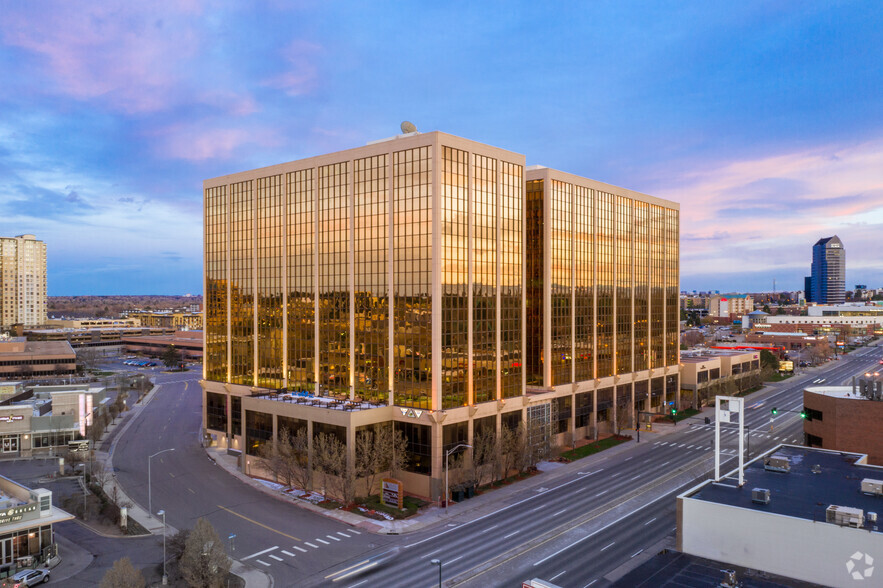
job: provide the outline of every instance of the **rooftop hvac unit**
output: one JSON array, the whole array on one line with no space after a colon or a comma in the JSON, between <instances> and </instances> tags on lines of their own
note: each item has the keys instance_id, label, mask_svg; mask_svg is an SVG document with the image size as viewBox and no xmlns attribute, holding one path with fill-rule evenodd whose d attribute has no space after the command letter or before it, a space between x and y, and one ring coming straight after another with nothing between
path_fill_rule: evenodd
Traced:
<instances>
[{"instance_id":1,"label":"rooftop hvac unit","mask_svg":"<svg viewBox=\"0 0 883 588\"><path fill-rule=\"evenodd\" d=\"M754 488L752 491L752 502L760 504L769 504L770 500L770 490L761 488Z\"/></svg>"},{"instance_id":2,"label":"rooftop hvac unit","mask_svg":"<svg viewBox=\"0 0 883 588\"><path fill-rule=\"evenodd\" d=\"M790 471L790 460L785 454L778 453L764 459L764 466L765 470L787 473Z\"/></svg>"},{"instance_id":3,"label":"rooftop hvac unit","mask_svg":"<svg viewBox=\"0 0 883 588\"><path fill-rule=\"evenodd\" d=\"M861 485L861 492L869 495L876 496L883 496L883 481L879 480L869 479L867 478L862 480Z\"/></svg>"},{"instance_id":4,"label":"rooftop hvac unit","mask_svg":"<svg viewBox=\"0 0 883 588\"><path fill-rule=\"evenodd\" d=\"M876 524L877 520L877 514L878 513L869 511L867 514L867 519L870 524Z\"/></svg>"},{"instance_id":5,"label":"rooftop hvac unit","mask_svg":"<svg viewBox=\"0 0 883 588\"><path fill-rule=\"evenodd\" d=\"M44 488L30 490L30 496L32 500L39 502L40 516L43 517L50 516L52 508L52 492Z\"/></svg>"},{"instance_id":6,"label":"rooftop hvac unit","mask_svg":"<svg viewBox=\"0 0 883 588\"><path fill-rule=\"evenodd\" d=\"M835 505L831 505L826 510L826 522L836 524L840 526L847 526L855 528L861 528L864 524L864 517L863 510L855 508Z\"/></svg>"}]
</instances>

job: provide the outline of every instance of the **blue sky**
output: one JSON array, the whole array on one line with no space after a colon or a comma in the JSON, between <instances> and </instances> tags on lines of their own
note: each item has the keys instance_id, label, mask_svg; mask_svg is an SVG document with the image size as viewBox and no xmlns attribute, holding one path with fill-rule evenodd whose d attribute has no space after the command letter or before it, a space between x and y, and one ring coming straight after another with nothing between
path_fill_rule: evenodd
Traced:
<instances>
[{"instance_id":1,"label":"blue sky","mask_svg":"<svg viewBox=\"0 0 883 588\"><path fill-rule=\"evenodd\" d=\"M397 133L401 120L412 120L422 131L441 130L525 154L529 164L541 164L682 203L682 289L759 290L800 289L810 262L810 247L821 237L839 234L847 251L847 283L883 287L880 238L883 228L883 10L877 2L308 2L118 1L84 3L5 1L0 26L0 110L0 235L35 234L48 245L49 295L201 293L202 179L352 147Z\"/></svg>"}]
</instances>

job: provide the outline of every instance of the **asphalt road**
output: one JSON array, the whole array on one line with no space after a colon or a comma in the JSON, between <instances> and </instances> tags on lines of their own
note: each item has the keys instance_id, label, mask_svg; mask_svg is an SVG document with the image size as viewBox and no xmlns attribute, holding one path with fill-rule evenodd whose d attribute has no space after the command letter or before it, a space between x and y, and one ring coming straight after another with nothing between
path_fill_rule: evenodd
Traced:
<instances>
[{"instance_id":1,"label":"asphalt road","mask_svg":"<svg viewBox=\"0 0 883 588\"><path fill-rule=\"evenodd\" d=\"M659 438L644 434L641 442L623 450L586 459L581 471L558 481L556 486L523 497L480 519L455 518L446 526L407 536L400 542L405 548L399 556L360 575L350 574L362 560L353 559L334 569L332 573L305 579L303 586L328 585L330 579L343 586L433 586L438 584L438 567L429 563L433 559L440 559L445 586L517 586L521 582L538 576L566 588L609 585L604 577L674 533L676 525L675 508L677 494L706 478L713 467L713 426L698 420L678 423L679 430ZM773 389L746 398L746 423L749 428L752 457L780 443L803 444L802 421L798 415L802 405L802 390L814 380L824 377L827 385L839 384L878 365L882 352L877 348L864 348L838 361L786 381ZM732 429L722 434L723 453L729 459L722 473L734 468L739 435ZM771 407L779 408L770 430Z\"/></svg>"},{"instance_id":2,"label":"asphalt road","mask_svg":"<svg viewBox=\"0 0 883 588\"><path fill-rule=\"evenodd\" d=\"M231 476L209 459L200 444L201 412L200 371L192 371L181 374L160 374L154 378L161 388L116 443L113 454L113 462L118 480L132 499L144 507L148 507L148 456L172 447L176 450L157 455L151 460L152 500L153 512L165 509L168 524L179 529L192 528L200 517L208 518L235 558L273 575L275 586L296 586L305 576L320 574L330 566L355 558L389 543L393 538L373 535L298 507L280 499L275 499Z\"/></svg>"},{"instance_id":3,"label":"asphalt road","mask_svg":"<svg viewBox=\"0 0 883 588\"><path fill-rule=\"evenodd\" d=\"M371 535L273 498L231 477L207 457L199 442L201 419L199 371L180 374L161 374L154 376L161 389L116 444L113 457L118 479L135 501L147 508L147 456L165 449L176 448L152 458L153 510L166 509L169 525L190 529L198 517L207 517L223 539L236 535L230 544L233 556L272 575L276 586L432 586L438 583L438 568L428 562L440 558L445 585L483 586L512 585L537 576L567 587L602 586L608 583L604 576L650 549L675 531L674 495L706 476L713 463L713 428L700 421L679 423L678 431L659 438L644 434L642 443L582 460L580 472L556 480L555 485L514 498L490 515L475 519L470 515L452 516L449 523L403 537ZM827 384L836 384L877 365L881 352L876 348L864 348L845 358L789 380L770 391L750 396L745 403L752 456L780 442L803 443L802 423L797 413L802 406L802 389L812 380L824 377ZM364 574L346 575L364 561L387 552L393 545L403 548L400 554ZM732 457L736 451L736 434L730 430L723 437L724 454ZM771 432L768 425L773 404L779 409Z\"/></svg>"}]
</instances>

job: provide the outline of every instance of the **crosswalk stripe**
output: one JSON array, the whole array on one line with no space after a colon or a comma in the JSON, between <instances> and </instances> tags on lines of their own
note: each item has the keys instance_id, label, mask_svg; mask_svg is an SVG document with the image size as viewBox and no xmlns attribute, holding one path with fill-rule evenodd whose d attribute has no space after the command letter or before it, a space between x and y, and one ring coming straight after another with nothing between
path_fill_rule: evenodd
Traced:
<instances>
[{"instance_id":1,"label":"crosswalk stripe","mask_svg":"<svg viewBox=\"0 0 883 588\"><path fill-rule=\"evenodd\" d=\"M355 533L356 535L360 535L361 533L353 529L349 529L348 532Z\"/></svg>"},{"instance_id":2,"label":"crosswalk stripe","mask_svg":"<svg viewBox=\"0 0 883 588\"><path fill-rule=\"evenodd\" d=\"M316 549L320 548L318 546L308 542L305 542L305 546L306 545L312 548Z\"/></svg>"},{"instance_id":3,"label":"crosswalk stripe","mask_svg":"<svg viewBox=\"0 0 883 588\"><path fill-rule=\"evenodd\" d=\"M308 551L302 548L297 546L293 546L293 549L295 549L301 552L306 553Z\"/></svg>"},{"instance_id":4,"label":"crosswalk stripe","mask_svg":"<svg viewBox=\"0 0 883 588\"><path fill-rule=\"evenodd\" d=\"M277 556L270 554L269 557L273 559L281 562L283 559Z\"/></svg>"},{"instance_id":5,"label":"crosswalk stripe","mask_svg":"<svg viewBox=\"0 0 883 588\"><path fill-rule=\"evenodd\" d=\"M270 566L270 564L261 560L258 559L254 560L258 563L268 567Z\"/></svg>"},{"instance_id":6,"label":"crosswalk stripe","mask_svg":"<svg viewBox=\"0 0 883 588\"><path fill-rule=\"evenodd\" d=\"M281 550L281 554L282 553L290 557L294 557L296 555L292 553L285 550Z\"/></svg>"},{"instance_id":7,"label":"crosswalk stripe","mask_svg":"<svg viewBox=\"0 0 883 588\"><path fill-rule=\"evenodd\" d=\"M335 541L341 541L339 538L335 537L332 535L327 535L325 536Z\"/></svg>"},{"instance_id":8,"label":"crosswalk stripe","mask_svg":"<svg viewBox=\"0 0 883 588\"><path fill-rule=\"evenodd\" d=\"M342 532L337 532L337 534L342 536L346 538L350 538L350 535L348 535Z\"/></svg>"},{"instance_id":9,"label":"crosswalk stripe","mask_svg":"<svg viewBox=\"0 0 883 588\"><path fill-rule=\"evenodd\" d=\"M315 541L322 543L326 545L330 545L330 543L322 539L316 538Z\"/></svg>"}]
</instances>

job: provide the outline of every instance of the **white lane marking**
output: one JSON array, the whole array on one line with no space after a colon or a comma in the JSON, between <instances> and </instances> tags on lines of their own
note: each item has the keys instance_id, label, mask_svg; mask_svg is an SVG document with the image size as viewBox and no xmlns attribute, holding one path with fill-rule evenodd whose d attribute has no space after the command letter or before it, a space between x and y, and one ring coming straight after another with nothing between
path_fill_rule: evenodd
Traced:
<instances>
[{"instance_id":1,"label":"white lane marking","mask_svg":"<svg viewBox=\"0 0 883 588\"><path fill-rule=\"evenodd\" d=\"M778 436L777 435L774 439L775 441L779 441L780 437Z\"/></svg>"},{"instance_id":2,"label":"white lane marking","mask_svg":"<svg viewBox=\"0 0 883 588\"><path fill-rule=\"evenodd\" d=\"M533 566L539 565L578 544L619 523L626 518L661 500L667 496L663 495L640 506L631 512L615 520L587 535L575 541L569 545L534 563Z\"/></svg>"},{"instance_id":3,"label":"white lane marking","mask_svg":"<svg viewBox=\"0 0 883 588\"><path fill-rule=\"evenodd\" d=\"M505 507L468 521L462 525L448 529L437 534L408 545L403 547L409 548L437 538L450 532L475 523L488 517L497 515L502 512L525 503L542 495L537 494L516 502ZM606 468L599 468L599 469L563 483L549 489L549 491L556 490L585 479L587 477L602 472Z\"/></svg>"},{"instance_id":4,"label":"white lane marking","mask_svg":"<svg viewBox=\"0 0 883 588\"><path fill-rule=\"evenodd\" d=\"M445 548L439 548L439 549L421 556L419 557L422 559L431 556L441 551Z\"/></svg>"},{"instance_id":5,"label":"white lane marking","mask_svg":"<svg viewBox=\"0 0 883 588\"><path fill-rule=\"evenodd\" d=\"M617 472L617 473L611 475L609 478L610 479L614 478L622 474L622 472Z\"/></svg>"},{"instance_id":6,"label":"white lane marking","mask_svg":"<svg viewBox=\"0 0 883 588\"><path fill-rule=\"evenodd\" d=\"M553 581L565 573L566 573L566 570L564 570L553 576L548 580L551 582Z\"/></svg>"},{"instance_id":7,"label":"white lane marking","mask_svg":"<svg viewBox=\"0 0 883 588\"><path fill-rule=\"evenodd\" d=\"M270 564L261 560L257 559L255 561L260 564L265 565L263 566L269 567L270 565Z\"/></svg>"},{"instance_id":8,"label":"white lane marking","mask_svg":"<svg viewBox=\"0 0 883 588\"><path fill-rule=\"evenodd\" d=\"M264 554L275 550L278 549L278 545L273 547L269 548L259 552L255 553L241 559L243 560L240 561L244 561Z\"/></svg>"},{"instance_id":9,"label":"white lane marking","mask_svg":"<svg viewBox=\"0 0 883 588\"><path fill-rule=\"evenodd\" d=\"M656 441L658 442L654 442L653 445L660 445L660 442Z\"/></svg>"},{"instance_id":10,"label":"white lane marking","mask_svg":"<svg viewBox=\"0 0 883 588\"><path fill-rule=\"evenodd\" d=\"M322 539L316 538L315 541L322 543L326 545L330 545L330 543Z\"/></svg>"},{"instance_id":11,"label":"white lane marking","mask_svg":"<svg viewBox=\"0 0 883 588\"><path fill-rule=\"evenodd\" d=\"M683 448L687 445L685 444L681 444L677 447L679 448Z\"/></svg>"},{"instance_id":12,"label":"white lane marking","mask_svg":"<svg viewBox=\"0 0 883 588\"><path fill-rule=\"evenodd\" d=\"M498 527L498 525L494 525L494 526L484 530L485 531L481 531L479 534L483 534L488 532Z\"/></svg>"},{"instance_id":13,"label":"white lane marking","mask_svg":"<svg viewBox=\"0 0 883 588\"><path fill-rule=\"evenodd\" d=\"M305 546L306 545L312 548L316 549L320 548L318 546L313 544L309 542L305 542Z\"/></svg>"},{"instance_id":14,"label":"white lane marking","mask_svg":"<svg viewBox=\"0 0 883 588\"><path fill-rule=\"evenodd\" d=\"M668 442L660 442L660 445L664 446L668 444Z\"/></svg>"},{"instance_id":15,"label":"white lane marking","mask_svg":"<svg viewBox=\"0 0 883 588\"><path fill-rule=\"evenodd\" d=\"M649 520L645 523L644 522L644 526L651 524L652 522L656 520L656 517L653 517L653 518Z\"/></svg>"},{"instance_id":16,"label":"white lane marking","mask_svg":"<svg viewBox=\"0 0 883 588\"><path fill-rule=\"evenodd\" d=\"M270 554L269 557L273 559L282 562L280 561L284 561L283 558L281 558L272 554Z\"/></svg>"},{"instance_id":17,"label":"white lane marking","mask_svg":"<svg viewBox=\"0 0 883 588\"><path fill-rule=\"evenodd\" d=\"M350 538L351 536L346 534L342 532L337 532L337 534L342 536L346 538Z\"/></svg>"},{"instance_id":18,"label":"white lane marking","mask_svg":"<svg viewBox=\"0 0 883 588\"><path fill-rule=\"evenodd\" d=\"M516 531L514 532L509 534L503 537L503 539L507 539L511 537L520 533L520 531Z\"/></svg>"},{"instance_id":19,"label":"white lane marking","mask_svg":"<svg viewBox=\"0 0 883 588\"><path fill-rule=\"evenodd\" d=\"M530 512L534 512L542 509L546 507L542 505L540 506L535 508L530 511Z\"/></svg>"},{"instance_id":20,"label":"white lane marking","mask_svg":"<svg viewBox=\"0 0 883 588\"><path fill-rule=\"evenodd\" d=\"M369 580L367 579L363 580L362 581L355 584L350 585L348 588L355 588L367 582Z\"/></svg>"},{"instance_id":21,"label":"white lane marking","mask_svg":"<svg viewBox=\"0 0 883 588\"><path fill-rule=\"evenodd\" d=\"M332 535L326 535L326 537L327 537L335 541L341 542L340 541L342 540Z\"/></svg>"},{"instance_id":22,"label":"white lane marking","mask_svg":"<svg viewBox=\"0 0 883 588\"><path fill-rule=\"evenodd\" d=\"M628 457L623 461L628 461L632 459L633 457L634 456L630 456Z\"/></svg>"},{"instance_id":23,"label":"white lane marking","mask_svg":"<svg viewBox=\"0 0 883 588\"><path fill-rule=\"evenodd\" d=\"M557 512L552 515L553 517L565 512L568 509L563 509Z\"/></svg>"},{"instance_id":24,"label":"white lane marking","mask_svg":"<svg viewBox=\"0 0 883 588\"><path fill-rule=\"evenodd\" d=\"M297 546L293 546L292 548L301 552L306 553L307 553L307 550L304 549Z\"/></svg>"},{"instance_id":25,"label":"white lane marking","mask_svg":"<svg viewBox=\"0 0 883 588\"><path fill-rule=\"evenodd\" d=\"M695 448L694 447L694 445L690 445L686 448L691 449Z\"/></svg>"},{"instance_id":26,"label":"white lane marking","mask_svg":"<svg viewBox=\"0 0 883 588\"><path fill-rule=\"evenodd\" d=\"M349 529L348 532L354 533L354 534L358 535L362 534L360 532L353 529Z\"/></svg>"},{"instance_id":27,"label":"white lane marking","mask_svg":"<svg viewBox=\"0 0 883 588\"><path fill-rule=\"evenodd\" d=\"M667 461L661 464L660 465L660 466L664 466L670 463L671 463L671 461Z\"/></svg>"},{"instance_id":28,"label":"white lane marking","mask_svg":"<svg viewBox=\"0 0 883 588\"><path fill-rule=\"evenodd\" d=\"M616 542L614 542L616 541L612 542L600 550L602 552L609 548L613 546Z\"/></svg>"},{"instance_id":29,"label":"white lane marking","mask_svg":"<svg viewBox=\"0 0 883 588\"><path fill-rule=\"evenodd\" d=\"M642 477L642 474L638 474L629 479L629 481L631 481L639 478Z\"/></svg>"},{"instance_id":30,"label":"white lane marking","mask_svg":"<svg viewBox=\"0 0 883 588\"><path fill-rule=\"evenodd\" d=\"M448 565L457 561L460 559L462 559L463 556L462 555L456 558L444 561L444 565Z\"/></svg>"},{"instance_id":31,"label":"white lane marking","mask_svg":"<svg viewBox=\"0 0 883 588\"><path fill-rule=\"evenodd\" d=\"M631 556L630 555L630 559L633 558L638 555L644 551L642 548L641 550L637 552Z\"/></svg>"},{"instance_id":32,"label":"white lane marking","mask_svg":"<svg viewBox=\"0 0 883 588\"><path fill-rule=\"evenodd\" d=\"M584 588L588 588L592 585L597 582L597 579L595 579L584 587Z\"/></svg>"},{"instance_id":33,"label":"white lane marking","mask_svg":"<svg viewBox=\"0 0 883 588\"><path fill-rule=\"evenodd\" d=\"M296 555L292 553L285 550L281 550L281 554L282 553L290 557L294 557Z\"/></svg>"},{"instance_id":34,"label":"white lane marking","mask_svg":"<svg viewBox=\"0 0 883 588\"><path fill-rule=\"evenodd\" d=\"M605 490L595 495L595 497L599 497L609 492L609 488L608 490Z\"/></svg>"}]
</instances>

